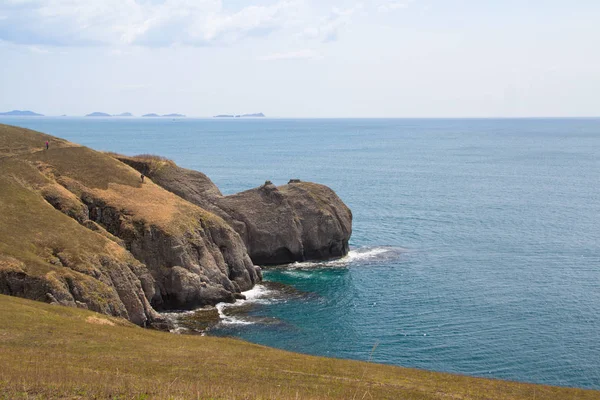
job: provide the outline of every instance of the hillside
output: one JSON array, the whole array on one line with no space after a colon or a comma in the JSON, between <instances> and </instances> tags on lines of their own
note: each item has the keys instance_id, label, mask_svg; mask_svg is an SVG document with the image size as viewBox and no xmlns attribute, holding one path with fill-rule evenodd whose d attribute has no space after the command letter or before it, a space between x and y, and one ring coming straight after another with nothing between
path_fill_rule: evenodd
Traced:
<instances>
[{"instance_id":1,"label":"hillside","mask_svg":"<svg viewBox=\"0 0 600 400\"><path fill-rule=\"evenodd\" d=\"M509 400L513 399L578 400L599 399L600 392L474 378L359 362L301 355L225 338L177 335L139 328L123 320L72 308L53 306L18 298L0 295L0 398L15 399L297 399L483 399Z\"/></svg>"},{"instance_id":2,"label":"hillside","mask_svg":"<svg viewBox=\"0 0 600 400\"><path fill-rule=\"evenodd\" d=\"M188 309L224 301L232 302L241 291L250 289L260 278L260 270L254 267L238 234L222 219L157 186L148 179L142 184L139 172L108 155L47 135L25 129L0 124L0 202L4 209L0 216L0 293L83 308L125 318L139 325L163 324L155 309ZM50 150L44 150L45 140L50 141Z\"/></svg>"}]
</instances>

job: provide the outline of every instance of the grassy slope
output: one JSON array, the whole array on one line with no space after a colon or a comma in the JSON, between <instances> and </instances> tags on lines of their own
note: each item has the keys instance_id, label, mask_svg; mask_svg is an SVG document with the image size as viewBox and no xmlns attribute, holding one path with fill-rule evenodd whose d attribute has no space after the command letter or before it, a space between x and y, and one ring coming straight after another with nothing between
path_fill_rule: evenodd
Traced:
<instances>
[{"instance_id":1,"label":"grassy slope","mask_svg":"<svg viewBox=\"0 0 600 400\"><path fill-rule=\"evenodd\" d=\"M130 256L112 242L99 234L81 226L77 222L55 209L43 199L40 193L49 188L56 191L60 189L67 195L75 197L54 181L55 175L82 185L98 197L140 219L159 226L168 231L179 233L196 225L200 218L206 223L226 224L216 217L164 190L148 180L142 186L138 172L107 155L54 137L30 130L0 124L0 204L2 208L0 215L0 270L9 263L3 260L2 255L7 255L24 262L28 274L41 275L62 269L49 263L53 256L53 252L65 250L83 260L87 254L101 254L108 253L123 259ZM46 139L50 142L50 150L43 149Z\"/></svg>"},{"instance_id":2,"label":"grassy slope","mask_svg":"<svg viewBox=\"0 0 600 400\"><path fill-rule=\"evenodd\" d=\"M63 139L58 138L45 134L33 131L28 129L0 124L0 157L29 153L45 149L45 142L48 141L51 149L69 147L78 147L78 145L69 142Z\"/></svg>"},{"instance_id":3,"label":"grassy slope","mask_svg":"<svg viewBox=\"0 0 600 400\"><path fill-rule=\"evenodd\" d=\"M103 283L92 278L84 273L90 266L90 255L109 254L117 259L133 261L133 257L118 245L95 232L85 228L71 218L56 210L36 192L35 186L47 184L46 180L33 166L14 159L0 159L0 206L2 210L0 214L0 271L7 270L23 271L29 276L38 276L49 282L60 276L72 277L88 287L99 298L110 298L111 289ZM57 253L75 262L79 272L53 264ZM28 297L47 301L44 290L38 293L29 292Z\"/></svg>"},{"instance_id":4,"label":"grassy slope","mask_svg":"<svg viewBox=\"0 0 600 400\"><path fill-rule=\"evenodd\" d=\"M142 329L121 320L83 310L49 305L19 298L0 296L0 398L109 398L132 399L155 398L189 399L194 398L237 399L292 399L301 398L364 399L599 399L600 392L588 391L474 378L373 364L308 356L268 348L232 339L179 335ZM113 322L114 326L102 325L97 322Z\"/></svg>"}]
</instances>

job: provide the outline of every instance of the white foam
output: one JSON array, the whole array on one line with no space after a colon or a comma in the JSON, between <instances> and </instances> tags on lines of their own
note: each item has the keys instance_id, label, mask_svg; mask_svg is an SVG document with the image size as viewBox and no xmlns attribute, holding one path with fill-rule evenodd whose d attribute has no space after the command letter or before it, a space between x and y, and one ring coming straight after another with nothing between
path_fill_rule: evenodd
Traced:
<instances>
[{"instance_id":1,"label":"white foam","mask_svg":"<svg viewBox=\"0 0 600 400\"><path fill-rule=\"evenodd\" d=\"M263 285L259 284L257 284L251 289L241 293L246 297L246 301L248 301L260 299L268 296L271 292L271 290L270 290ZM237 300L241 302L246 302L243 300Z\"/></svg>"},{"instance_id":2,"label":"white foam","mask_svg":"<svg viewBox=\"0 0 600 400\"><path fill-rule=\"evenodd\" d=\"M247 321L233 316L226 315L223 310L228 307L234 306L232 304L224 303L220 303L215 306L218 311L220 319L220 323L228 325L249 325L254 322Z\"/></svg>"},{"instance_id":3,"label":"white foam","mask_svg":"<svg viewBox=\"0 0 600 400\"><path fill-rule=\"evenodd\" d=\"M283 272L285 273L285 274L292 277L297 278L307 279L311 277L312 273L307 271L299 270L288 270ZM307 266L305 265L298 265L297 267L291 266L291 268L299 268L297 269L303 268L307 268Z\"/></svg>"},{"instance_id":4,"label":"white foam","mask_svg":"<svg viewBox=\"0 0 600 400\"><path fill-rule=\"evenodd\" d=\"M226 315L223 310L227 308L241 306L250 303L260 303L265 302L272 292L272 291L263 285L257 284L251 289L242 293L246 298L246 300L238 300L234 303L219 303L215 306L218 311L221 320L220 323L232 325L248 325L256 323L233 316Z\"/></svg>"},{"instance_id":5,"label":"white foam","mask_svg":"<svg viewBox=\"0 0 600 400\"><path fill-rule=\"evenodd\" d=\"M331 267L346 266L353 263L377 258L384 254L394 251L394 248L386 247L377 247L373 248L363 248L349 251L347 255L339 259L328 261L316 262L312 261L300 262L296 262L288 265L287 268L294 270L295 269L307 269L315 267Z\"/></svg>"},{"instance_id":6,"label":"white foam","mask_svg":"<svg viewBox=\"0 0 600 400\"><path fill-rule=\"evenodd\" d=\"M392 250L389 248L376 247L378 248L367 249L363 250L353 250L349 251L348 255L338 260L331 261L331 263L342 262L350 262L363 260L375 258L382 254L390 252Z\"/></svg>"}]
</instances>

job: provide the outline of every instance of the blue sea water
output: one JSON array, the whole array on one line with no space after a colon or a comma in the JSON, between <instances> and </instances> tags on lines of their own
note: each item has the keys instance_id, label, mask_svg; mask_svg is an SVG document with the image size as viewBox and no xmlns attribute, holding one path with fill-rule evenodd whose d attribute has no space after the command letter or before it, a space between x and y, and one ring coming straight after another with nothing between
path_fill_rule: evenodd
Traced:
<instances>
[{"instance_id":1,"label":"blue sea water","mask_svg":"<svg viewBox=\"0 0 600 400\"><path fill-rule=\"evenodd\" d=\"M268 179L279 185L294 177L330 185L354 212L354 228L349 257L329 263L304 263L265 269L265 280L291 285L299 292L283 296L275 286L263 285L250 293L252 309L244 316L230 317L211 333L236 336L257 343L311 354L364 360L432 370L539 383L600 389L600 119L308 120L175 120L60 118L2 118L0 122L37 129L98 149L130 154L151 153L167 156L182 166L203 171L227 194L258 186Z\"/></svg>"}]
</instances>

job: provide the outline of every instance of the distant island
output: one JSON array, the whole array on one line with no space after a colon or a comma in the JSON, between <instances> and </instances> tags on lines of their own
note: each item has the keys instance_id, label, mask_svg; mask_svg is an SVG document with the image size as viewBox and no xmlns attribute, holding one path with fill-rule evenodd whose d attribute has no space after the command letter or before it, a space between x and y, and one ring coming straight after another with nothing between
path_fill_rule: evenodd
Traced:
<instances>
[{"instance_id":1,"label":"distant island","mask_svg":"<svg viewBox=\"0 0 600 400\"><path fill-rule=\"evenodd\" d=\"M129 112L126 112L119 114L113 116L118 117L133 117L133 114Z\"/></svg>"},{"instance_id":2,"label":"distant island","mask_svg":"<svg viewBox=\"0 0 600 400\"><path fill-rule=\"evenodd\" d=\"M19 116L32 117L43 116L45 115L41 114L30 111L12 110L14 111L4 112L0 113L0 116Z\"/></svg>"},{"instance_id":3,"label":"distant island","mask_svg":"<svg viewBox=\"0 0 600 400\"><path fill-rule=\"evenodd\" d=\"M152 113L148 114L142 115L142 117L159 117L178 118L184 118L185 116L186 115L175 113L160 115L155 113Z\"/></svg>"},{"instance_id":4,"label":"distant island","mask_svg":"<svg viewBox=\"0 0 600 400\"><path fill-rule=\"evenodd\" d=\"M86 117L111 117L111 115L107 113L101 112L92 112L94 113L87 114Z\"/></svg>"},{"instance_id":5,"label":"distant island","mask_svg":"<svg viewBox=\"0 0 600 400\"><path fill-rule=\"evenodd\" d=\"M253 114L233 115L227 114L223 114L214 116L214 118L252 118L259 117L261 118L266 116L262 113L255 113Z\"/></svg>"}]
</instances>

